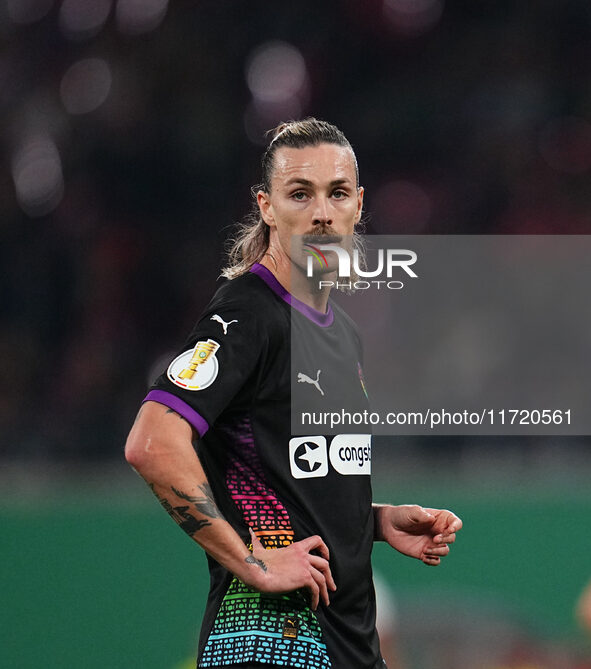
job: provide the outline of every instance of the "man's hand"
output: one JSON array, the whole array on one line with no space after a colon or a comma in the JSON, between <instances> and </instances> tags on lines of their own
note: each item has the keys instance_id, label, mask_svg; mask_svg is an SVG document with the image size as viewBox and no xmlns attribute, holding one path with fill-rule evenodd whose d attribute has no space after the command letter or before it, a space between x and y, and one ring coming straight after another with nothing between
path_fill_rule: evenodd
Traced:
<instances>
[{"instance_id":1,"label":"man's hand","mask_svg":"<svg viewBox=\"0 0 591 669\"><path fill-rule=\"evenodd\" d=\"M419 559L427 565L435 566L439 564L442 558L449 553L449 545L455 541L455 533L461 529L463 523L452 511L438 509L426 508L416 505L385 506L375 505L376 539L385 541L391 546L403 554Z\"/></svg>"},{"instance_id":2,"label":"man's hand","mask_svg":"<svg viewBox=\"0 0 591 669\"><path fill-rule=\"evenodd\" d=\"M319 536L312 536L280 549L265 549L256 535L250 530L253 549L251 558L246 561L252 564L251 578L246 582L261 592L276 593L288 592L302 588L309 590L311 597L311 609L316 610L321 598L325 606L329 605L329 590L335 591L336 587L329 566L329 549ZM311 554L311 550L318 550L320 556Z\"/></svg>"}]
</instances>

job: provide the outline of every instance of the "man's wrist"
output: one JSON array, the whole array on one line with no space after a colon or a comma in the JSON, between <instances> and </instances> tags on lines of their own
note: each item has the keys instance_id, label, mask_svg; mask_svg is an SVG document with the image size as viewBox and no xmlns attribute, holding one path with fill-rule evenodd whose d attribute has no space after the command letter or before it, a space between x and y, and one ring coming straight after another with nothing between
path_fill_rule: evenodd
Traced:
<instances>
[{"instance_id":1,"label":"man's wrist","mask_svg":"<svg viewBox=\"0 0 591 669\"><path fill-rule=\"evenodd\" d=\"M242 565L240 570L240 574L235 575L246 584L258 590L262 590L267 574L267 566L263 560L256 558L250 551L243 559Z\"/></svg>"},{"instance_id":2,"label":"man's wrist","mask_svg":"<svg viewBox=\"0 0 591 669\"><path fill-rule=\"evenodd\" d=\"M256 558L251 554L245 558L245 562L248 564L255 565L261 569L265 574L267 571L267 567L264 561L260 559Z\"/></svg>"},{"instance_id":3,"label":"man's wrist","mask_svg":"<svg viewBox=\"0 0 591 669\"><path fill-rule=\"evenodd\" d=\"M381 541L385 541L382 523L384 509L390 505L378 504L372 504L374 520L374 536L373 538L374 542Z\"/></svg>"}]
</instances>

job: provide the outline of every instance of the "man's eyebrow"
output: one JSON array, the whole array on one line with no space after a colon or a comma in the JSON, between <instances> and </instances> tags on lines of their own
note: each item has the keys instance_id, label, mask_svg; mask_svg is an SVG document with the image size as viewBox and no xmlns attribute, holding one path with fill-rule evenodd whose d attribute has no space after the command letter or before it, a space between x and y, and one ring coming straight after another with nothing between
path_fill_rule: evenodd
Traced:
<instances>
[{"instance_id":1,"label":"man's eyebrow","mask_svg":"<svg viewBox=\"0 0 591 669\"><path fill-rule=\"evenodd\" d=\"M296 184L300 184L306 186L312 186L315 184L311 181L300 177L293 177L286 182L286 185L289 186ZM339 178L331 181L329 185L334 186L342 185L351 183L351 180L347 178Z\"/></svg>"}]
</instances>

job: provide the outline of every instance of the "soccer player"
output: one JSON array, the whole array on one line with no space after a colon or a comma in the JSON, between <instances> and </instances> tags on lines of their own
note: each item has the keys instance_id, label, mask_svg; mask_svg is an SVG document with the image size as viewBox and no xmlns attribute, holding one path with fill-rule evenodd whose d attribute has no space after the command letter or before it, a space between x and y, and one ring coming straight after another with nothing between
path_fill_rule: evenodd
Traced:
<instances>
[{"instance_id":1,"label":"soccer player","mask_svg":"<svg viewBox=\"0 0 591 669\"><path fill-rule=\"evenodd\" d=\"M361 348L355 325L329 298L329 289L307 278L304 243L335 243L353 234L362 214L363 194L353 149L340 129L312 118L283 124L276 129L262 159L262 183L256 195L258 211L239 231L224 274L228 280L219 288L176 358L148 392L126 444L126 459L140 473L175 522L207 552L211 586L200 637L197 667L274 667L310 669L372 669L384 667L375 627L375 603L370 558L373 540L385 541L401 552L435 566L446 555L462 523L452 512L411 505L372 505L370 478L371 441L367 434L341 434L330 437L291 434L291 410L293 402L311 402L318 407L338 407L346 389L346 402L357 409L368 406L361 373ZM335 260L329 259L324 271L334 272Z\"/></svg>"}]
</instances>

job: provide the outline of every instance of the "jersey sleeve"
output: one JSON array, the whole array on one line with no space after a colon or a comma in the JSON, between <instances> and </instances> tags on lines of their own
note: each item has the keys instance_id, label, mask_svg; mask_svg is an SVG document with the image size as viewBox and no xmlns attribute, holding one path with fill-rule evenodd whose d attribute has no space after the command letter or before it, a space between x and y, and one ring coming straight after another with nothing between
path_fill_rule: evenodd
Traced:
<instances>
[{"instance_id":1,"label":"jersey sleeve","mask_svg":"<svg viewBox=\"0 0 591 669\"><path fill-rule=\"evenodd\" d=\"M261 331L261 316L253 306L230 297L216 296L200 318L183 347L170 363L167 368L151 387L144 401L155 401L167 406L181 415L194 427L201 438L254 374L261 364L266 342L265 333Z\"/></svg>"}]
</instances>

